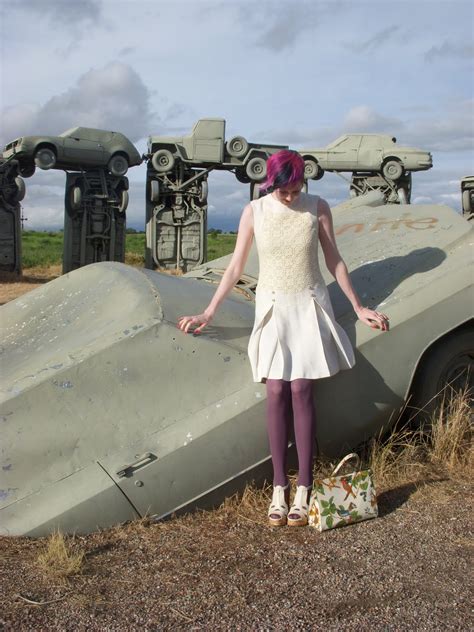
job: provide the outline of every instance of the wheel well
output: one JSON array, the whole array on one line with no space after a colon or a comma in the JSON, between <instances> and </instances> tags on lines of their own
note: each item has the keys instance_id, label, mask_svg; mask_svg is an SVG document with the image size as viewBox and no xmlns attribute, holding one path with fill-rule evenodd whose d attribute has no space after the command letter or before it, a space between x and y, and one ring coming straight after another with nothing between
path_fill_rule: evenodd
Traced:
<instances>
[{"instance_id":1,"label":"wheel well","mask_svg":"<svg viewBox=\"0 0 474 632\"><path fill-rule=\"evenodd\" d=\"M414 369L408 390L406 396L408 397L410 393L412 393L417 384L417 381L422 373L423 367L426 362L427 358L449 339L465 331L471 330L474 335L474 319L470 319L446 333L444 334L433 342L424 350L417 363Z\"/></svg>"},{"instance_id":2,"label":"wheel well","mask_svg":"<svg viewBox=\"0 0 474 632\"><path fill-rule=\"evenodd\" d=\"M112 154L110 159L114 158L114 157L119 155L125 157L128 163L129 161L129 157L126 152L122 151L124 150L120 150L118 151L117 151Z\"/></svg>"},{"instance_id":3,"label":"wheel well","mask_svg":"<svg viewBox=\"0 0 474 632\"><path fill-rule=\"evenodd\" d=\"M55 145L47 142L40 142L35 148L34 152L35 154L41 149L46 149L44 148L50 149L53 151L56 156L57 156L57 149Z\"/></svg>"},{"instance_id":4,"label":"wheel well","mask_svg":"<svg viewBox=\"0 0 474 632\"><path fill-rule=\"evenodd\" d=\"M389 157L385 157L382 163L382 165L385 165L387 162L392 161L399 162L397 163L403 164L401 159L399 157L393 156L387 156Z\"/></svg>"},{"instance_id":5,"label":"wheel well","mask_svg":"<svg viewBox=\"0 0 474 632\"><path fill-rule=\"evenodd\" d=\"M311 155L304 155L302 156L304 160L311 160L319 164L319 162L316 157L315 157Z\"/></svg>"}]
</instances>

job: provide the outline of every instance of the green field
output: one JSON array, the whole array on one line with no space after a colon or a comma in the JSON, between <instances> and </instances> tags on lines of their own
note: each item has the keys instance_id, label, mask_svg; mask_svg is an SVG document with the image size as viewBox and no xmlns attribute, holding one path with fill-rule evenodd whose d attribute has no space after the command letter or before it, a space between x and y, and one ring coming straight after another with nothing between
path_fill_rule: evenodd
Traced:
<instances>
[{"instance_id":1,"label":"green field","mask_svg":"<svg viewBox=\"0 0 474 632\"><path fill-rule=\"evenodd\" d=\"M29 268L38 266L45 267L53 265L60 265L62 261L63 241L63 232L47 232L25 231L22 234L22 256L23 268ZM228 254L233 251L236 239L236 234L217 234L213 232L208 235L208 261ZM126 257L130 262L137 263L144 261L145 233L133 233L126 236Z\"/></svg>"}]
</instances>

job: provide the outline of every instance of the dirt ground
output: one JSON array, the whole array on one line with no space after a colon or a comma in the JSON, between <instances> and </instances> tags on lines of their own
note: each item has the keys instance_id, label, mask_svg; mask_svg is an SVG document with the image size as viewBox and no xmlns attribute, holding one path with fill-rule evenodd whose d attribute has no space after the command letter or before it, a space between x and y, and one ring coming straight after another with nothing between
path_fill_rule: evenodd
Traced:
<instances>
[{"instance_id":1,"label":"dirt ground","mask_svg":"<svg viewBox=\"0 0 474 632\"><path fill-rule=\"evenodd\" d=\"M331 631L474 630L472 603L472 503L474 498L472 478L453 479L447 474L431 471L417 480L393 486L379 492L380 517L376 519L321 534L309 528L270 528L265 519L271 491L248 488L243 496L230 499L217 511L196 513L157 524L143 521L65 540L71 552L85 554L79 570L67 576L52 561L45 568L39 562L49 540L0 537L0 631L75 630L110 631L151 630L327 630ZM61 274L59 268L26 270L22 279L1 279L0 303L4 303Z\"/></svg>"},{"instance_id":2,"label":"dirt ground","mask_svg":"<svg viewBox=\"0 0 474 632\"><path fill-rule=\"evenodd\" d=\"M472 589L472 483L438 477L389 489L379 495L380 518L320 534L310 528L267 527L265 516L269 494L247 490L244 498L228 500L219 510L180 517L158 524L143 521L73 539L72 550L86 552L81 572L65 579L54 574L54 568L41 570L37 558L45 546L45 539L0 538L1 573L0 602L0 629L5 630L286 630L347 630L394 631L473 630L474 622L471 599Z\"/></svg>"},{"instance_id":3,"label":"dirt ground","mask_svg":"<svg viewBox=\"0 0 474 632\"><path fill-rule=\"evenodd\" d=\"M62 265L56 265L58 266L38 267L24 269L21 277L13 273L4 272L0 272L0 306L51 280L58 277L62 274Z\"/></svg>"}]
</instances>

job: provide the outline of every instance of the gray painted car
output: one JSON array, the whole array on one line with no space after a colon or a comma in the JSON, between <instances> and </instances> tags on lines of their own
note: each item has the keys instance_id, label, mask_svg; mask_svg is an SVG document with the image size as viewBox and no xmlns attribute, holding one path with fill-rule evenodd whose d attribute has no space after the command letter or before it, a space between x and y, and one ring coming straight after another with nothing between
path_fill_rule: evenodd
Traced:
<instances>
[{"instance_id":1,"label":"gray painted car","mask_svg":"<svg viewBox=\"0 0 474 632\"><path fill-rule=\"evenodd\" d=\"M266 177L266 160L268 156L282 149L288 149L286 145L263 144L249 143L243 136L235 136L225 141L225 119L219 118L205 118L197 121L193 127L190 135L177 137L150 136L148 140L148 155L156 172L161 173L171 172L181 162L190 167L195 167L215 169L234 170L237 178L242 182L261 181Z\"/></svg>"},{"instance_id":2,"label":"gray painted car","mask_svg":"<svg viewBox=\"0 0 474 632\"><path fill-rule=\"evenodd\" d=\"M2 353L0 476L0 534L43 536L58 527L64 531L82 533L148 514L158 518L193 508L215 505L249 481L271 475L270 459L265 426L265 386L253 383L246 350L254 318L254 292L258 277L258 257L253 248L239 284L222 304L213 322L200 336L186 335L175 326L180 315L200 312L208 303L231 256L212 261L182 277L106 262L86 266L55 280L1 307ZM368 306L381 307L391 320L390 333L375 331L360 323L330 274L324 272L337 319L346 331L356 351L356 368L315 383L318 449L329 456L349 451L364 440L394 423L410 392L413 407L432 400L447 381L456 384L473 362L471 224L447 206L421 205L364 206L362 196L333 209L337 239L357 291ZM376 205L376 191L366 201Z\"/></svg>"},{"instance_id":3,"label":"gray painted car","mask_svg":"<svg viewBox=\"0 0 474 632\"><path fill-rule=\"evenodd\" d=\"M420 149L398 146L395 137L378 134L346 134L341 136L324 148L320 149L302 149L298 150L305 160L306 164L305 173L307 178L319 179L323 174L325 170L340 172L346 171L353 172L380 172L385 177L391 180L397 180L407 171L413 171L426 170L432 168L432 157L430 153Z\"/></svg>"},{"instance_id":4,"label":"gray painted car","mask_svg":"<svg viewBox=\"0 0 474 632\"><path fill-rule=\"evenodd\" d=\"M34 173L35 165L45 170L51 168L84 170L101 167L106 168L115 176L124 176L130 166L138 165L143 161L136 148L122 133L83 127L74 127L57 136L27 136L18 138L7 144L3 152L3 156L6 160L16 158L20 165L20 171L26 178Z\"/></svg>"}]
</instances>

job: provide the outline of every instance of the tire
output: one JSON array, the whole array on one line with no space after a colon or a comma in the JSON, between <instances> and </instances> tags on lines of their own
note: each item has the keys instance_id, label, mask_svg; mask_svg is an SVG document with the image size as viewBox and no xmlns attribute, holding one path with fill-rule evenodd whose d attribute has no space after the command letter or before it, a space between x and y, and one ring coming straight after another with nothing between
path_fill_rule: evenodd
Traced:
<instances>
[{"instance_id":1,"label":"tire","mask_svg":"<svg viewBox=\"0 0 474 632\"><path fill-rule=\"evenodd\" d=\"M157 180L151 180L150 183L150 198L152 202L156 202L159 200L160 194L160 188L159 181Z\"/></svg>"},{"instance_id":2,"label":"tire","mask_svg":"<svg viewBox=\"0 0 474 632\"><path fill-rule=\"evenodd\" d=\"M206 202L208 194L208 185L207 181L203 180L200 186L199 197L199 199L198 197L200 203L202 203Z\"/></svg>"},{"instance_id":3,"label":"tire","mask_svg":"<svg viewBox=\"0 0 474 632\"><path fill-rule=\"evenodd\" d=\"M253 181L261 182L265 179L267 172L267 168L265 159L261 157L257 156L251 159L250 159L246 166L246 173L249 178Z\"/></svg>"},{"instance_id":4,"label":"tire","mask_svg":"<svg viewBox=\"0 0 474 632\"><path fill-rule=\"evenodd\" d=\"M252 182L250 186L250 191L251 195L250 196L252 201L255 200L259 199L260 195L260 186L257 182Z\"/></svg>"},{"instance_id":5,"label":"tire","mask_svg":"<svg viewBox=\"0 0 474 632\"><path fill-rule=\"evenodd\" d=\"M382 168L382 172L385 177L393 181L397 180L402 176L404 171L403 166L399 161L394 159L386 161Z\"/></svg>"},{"instance_id":6,"label":"tire","mask_svg":"<svg viewBox=\"0 0 474 632\"><path fill-rule=\"evenodd\" d=\"M172 170L175 163L175 159L173 155L168 149L162 149L155 152L152 158L152 164L155 170L159 173L164 173Z\"/></svg>"},{"instance_id":7,"label":"tire","mask_svg":"<svg viewBox=\"0 0 474 632\"><path fill-rule=\"evenodd\" d=\"M244 184L247 184L251 182L250 178L246 174L245 170L240 169L236 169L235 174L236 177L238 181Z\"/></svg>"},{"instance_id":8,"label":"tire","mask_svg":"<svg viewBox=\"0 0 474 632\"><path fill-rule=\"evenodd\" d=\"M449 335L428 351L417 371L411 400L409 406L421 411L420 415L423 421L429 421L435 411L449 398L467 385L472 386L474 371L474 332L471 327Z\"/></svg>"},{"instance_id":9,"label":"tire","mask_svg":"<svg viewBox=\"0 0 474 632\"><path fill-rule=\"evenodd\" d=\"M72 209L73 210L77 210L80 208L82 201L82 191L80 187L78 186L74 186L71 191L70 196L70 205Z\"/></svg>"},{"instance_id":10,"label":"tire","mask_svg":"<svg viewBox=\"0 0 474 632\"><path fill-rule=\"evenodd\" d=\"M24 178L27 178L33 176L36 170L36 168L35 164L30 164L32 165L27 165L19 166L18 170L20 175Z\"/></svg>"},{"instance_id":11,"label":"tire","mask_svg":"<svg viewBox=\"0 0 474 632\"><path fill-rule=\"evenodd\" d=\"M240 158L246 155L249 149L249 145L245 138L240 136L235 136L230 139L226 144L227 152L230 156Z\"/></svg>"},{"instance_id":12,"label":"tire","mask_svg":"<svg viewBox=\"0 0 474 632\"><path fill-rule=\"evenodd\" d=\"M56 163L56 155L53 149L46 147L44 147L37 150L34 156L35 165L44 170L48 170L54 167Z\"/></svg>"},{"instance_id":13,"label":"tire","mask_svg":"<svg viewBox=\"0 0 474 632\"><path fill-rule=\"evenodd\" d=\"M127 173L129 165L127 157L121 154L114 154L110 159L108 163L108 168L111 174L115 176L123 176Z\"/></svg>"},{"instance_id":14,"label":"tire","mask_svg":"<svg viewBox=\"0 0 474 632\"><path fill-rule=\"evenodd\" d=\"M471 196L472 190L467 189L462 192L462 208L464 213L468 214L472 212L472 205Z\"/></svg>"},{"instance_id":15,"label":"tire","mask_svg":"<svg viewBox=\"0 0 474 632\"><path fill-rule=\"evenodd\" d=\"M121 193L119 208L118 209L120 213L124 213L126 210L128 206L129 200L129 194L127 190L122 190Z\"/></svg>"},{"instance_id":16,"label":"tire","mask_svg":"<svg viewBox=\"0 0 474 632\"><path fill-rule=\"evenodd\" d=\"M16 202L20 202L24 199L26 192L26 187L24 181L21 177L17 176L15 179L16 190L15 199Z\"/></svg>"},{"instance_id":17,"label":"tire","mask_svg":"<svg viewBox=\"0 0 474 632\"><path fill-rule=\"evenodd\" d=\"M398 196L400 204L404 205L409 204L408 200L408 196L407 192L404 188L400 187L397 191Z\"/></svg>"},{"instance_id":18,"label":"tire","mask_svg":"<svg viewBox=\"0 0 474 632\"><path fill-rule=\"evenodd\" d=\"M321 169L317 161L311 158L306 158L304 161L304 175L305 179L317 179Z\"/></svg>"}]
</instances>

